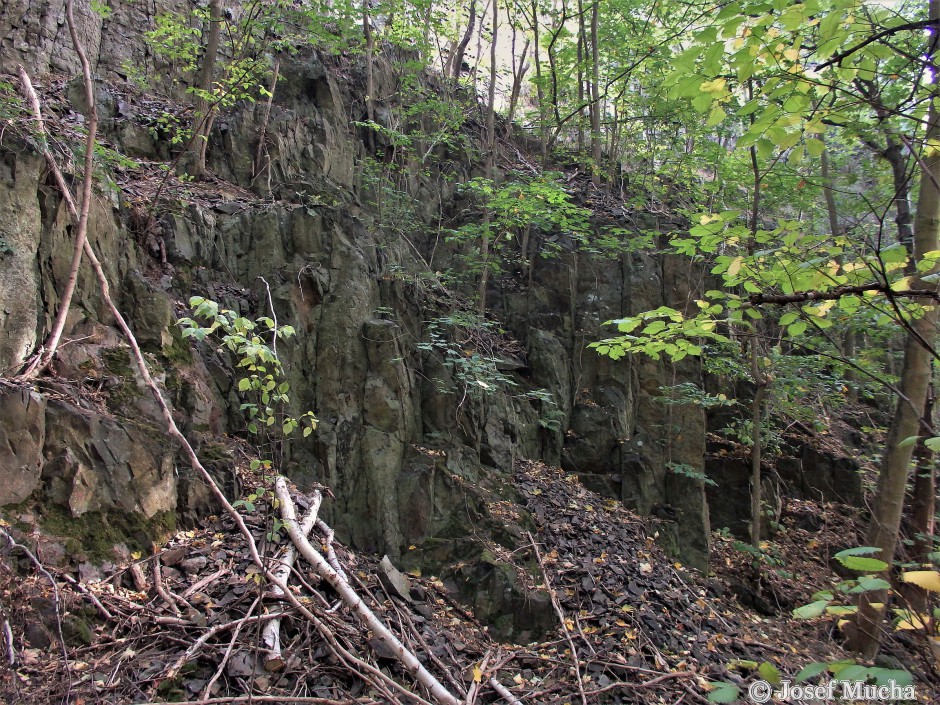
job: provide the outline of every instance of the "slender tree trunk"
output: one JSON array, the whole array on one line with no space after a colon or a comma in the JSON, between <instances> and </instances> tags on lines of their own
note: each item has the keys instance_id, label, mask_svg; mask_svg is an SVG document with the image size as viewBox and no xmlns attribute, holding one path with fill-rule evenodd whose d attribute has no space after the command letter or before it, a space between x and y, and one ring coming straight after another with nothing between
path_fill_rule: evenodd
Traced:
<instances>
[{"instance_id":1,"label":"slender tree trunk","mask_svg":"<svg viewBox=\"0 0 940 705\"><path fill-rule=\"evenodd\" d=\"M591 71L592 76L591 85L591 135L593 170L592 180L595 186L601 185L601 160L602 156L601 141L601 108L599 88L599 57L598 34L599 10L600 0L595 0L592 10L591 23L591 48L592 52Z\"/></svg>"},{"instance_id":2,"label":"slender tree trunk","mask_svg":"<svg viewBox=\"0 0 940 705\"><path fill-rule=\"evenodd\" d=\"M933 538L935 531L936 493L936 464L934 454L926 445L921 437L914 452L915 462L914 480L908 501L908 512L903 533L911 545L904 558L904 562L930 565L929 555L933 548ZM917 613L925 613L928 608L928 594L922 587L909 583L904 583L899 586L899 592L907 607ZM933 428L933 411L935 399L934 386L930 384L922 418L922 428Z\"/></svg>"},{"instance_id":3,"label":"slender tree trunk","mask_svg":"<svg viewBox=\"0 0 940 705\"><path fill-rule=\"evenodd\" d=\"M476 22L476 0L470 0L468 25L458 45L448 60L446 69L451 78L458 79L464 60L466 49L472 37Z\"/></svg>"},{"instance_id":4,"label":"slender tree trunk","mask_svg":"<svg viewBox=\"0 0 940 705\"><path fill-rule=\"evenodd\" d=\"M899 390L904 398L898 400L884 451L866 544L880 549L879 557L890 565L895 558L913 447L904 440L921 434L921 414L925 404L932 371L932 356L917 337L932 345L936 339L938 309L928 300L922 300L926 310L923 316L910 321L912 332L907 336ZM940 248L940 153L932 149L925 149L922 154L922 171L913 233L914 259L918 262L926 252ZM868 657L873 657L878 651L887 595L883 591L862 593L854 631L850 636L849 647ZM924 143L928 144L940 138L940 116L937 111L936 97L932 97L927 117L927 130ZM940 19L940 0L929 0L929 17L934 20ZM919 288L929 286L916 275L911 286ZM921 276L937 272L935 267Z\"/></svg>"},{"instance_id":5,"label":"slender tree trunk","mask_svg":"<svg viewBox=\"0 0 940 705\"><path fill-rule=\"evenodd\" d=\"M762 446L761 441L763 406L763 402L769 379L760 371L760 357L758 343L758 337L756 333L751 336L751 373L755 387L751 408L752 438L751 461L751 535L752 543L756 548L760 548L762 515Z\"/></svg>"},{"instance_id":6,"label":"slender tree trunk","mask_svg":"<svg viewBox=\"0 0 940 705\"><path fill-rule=\"evenodd\" d=\"M584 68L584 63L586 52L587 38L583 0L578 0L578 31L577 54L578 105L577 124L577 150L579 154L583 152L585 139L584 128L585 83Z\"/></svg>"},{"instance_id":7,"label":"slender tree trunk","mask_svg":"<svg viewBox=\"0 0 940 705\"><path fill-rule=\"evenodd\" d=\"M514 70L513 80L507 117L507 138L511 130L521 91L523 80L529 68L527 59L530 40L527 38L520 54L518 69ZM514 63L516 54L515 50L515 46L513 46Z\"/></svg>"},{"instance_id":8,"label":"slender tree trunk","mask_svg":"<svg viewBox=\"0 0 940 705\"><path fill-rule=\"evenodd\" d=\"M499 4L498 0L492 0L492 34L490 50L490 75L486 119L486 178L493 180L495 170L496 130L495 125L495 103L498 57L497 47L498 31L498 19ZM489 277L490 236L489 227L492 217L491 209L487 207L484 214L481 244L481 253L482 269L480 277L478 294L480 315L484 317L486 308L486 295Z\"/></svg>"},{"instance_id":9,"label":"slender tree trunk","mask_svg":"<svg viewBox=\"0 0 940 705\"><path fill-rule=\"evenodd\" d=\"M94 177L94 152L98 121L91 68L82 44L79 40L75 26L72 0L68 0L66 7L66 19L74 49L78 55L82 69L85 97L88 109L80 210L77 218L72 217L74 243L71 264L52 329L41 348L31 357L20 376L24 380L31 379L40 374L51 362L59 345L66 323L72 299L76 288L87 235ZM19 72L24 91L36 121L38 132L45 137L46 131L39 101L28 75L23 67L19 65Z\"/></svg>"},{"instance_id":10,"label":"slender tree trunk","mask_svg":"<svg viewBox=\"0 0 940 705\"><path fill-rule=\"evenodd\" d=\"M831 236L836 239L842 235L842 230L839 222L837 205L835 200L834 183L831 174L828 149L824 147L820 156L823 193L827 212ZM844 357L852 361L855 357L856 343L856 333L850 328L842 335L842 348L841 352ZM853 370L847 370L846 379L849 383L848 399L853 403L858 400L854 383L855 377ZM836 262L842 267L842 257L838 256Z\"/></svg>"},{"instance_id":11,"label":"slender tree trunk","mask_svg":"<svg viewBox=\"0 0 940 705\"><path fill-rule=\"evenodd\" d=\"M536 89L539 108L539 126L541 161L543 166L547 165L548 153L548 116L543 84L543 75L540 54L539 9L538 0L532 0L531 4L532 16L533 44L533 58L536 75Z\"/></svg>"},{"instance_id":12,"label":"slender tree trunk","mask_svg":"<svg viewBox=\"0 0 940 705\"><path fill-rule=\"evenodd\" d=\"M209 24L202 64L196 86L198 90L195 103L193 127L196 134L195 156L187 171L197 181L205 176L208 140L214 119L213 101L210 101L208 96L212 89L221 36L222 14L222 0L209 0Z\"/></svg>"},{"instance_id":13,"label":"slender tree trunk","mask_svg":"<svg viewBox=\"0 0 940 705\"><path fill-rule=\"evenodd\" d=\"M369 0L363 0L362 8L363 26L364 37L366 42L365 53L366 91L365 99L366 115L368 122L375 123L374 103L375 83L373 65L374 40L369 9ZM370 127L367 131L367 144L370 155L375 156L376 151L374 130Z\"/></svg>"}]
</instances>

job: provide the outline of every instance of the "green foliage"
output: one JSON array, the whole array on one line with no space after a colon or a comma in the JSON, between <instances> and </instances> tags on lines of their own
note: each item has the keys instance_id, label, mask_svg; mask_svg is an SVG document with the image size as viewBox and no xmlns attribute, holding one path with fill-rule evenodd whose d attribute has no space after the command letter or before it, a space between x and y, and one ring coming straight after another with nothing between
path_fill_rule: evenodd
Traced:
<instances>
[{"instance_id":1,"label":"green foliage","mask_svg":"<svg viewBox=\"0 0 940 705\"><path fill-rule=\"evenodd\" d=\"M717 483L702 472L697 470L692 466L688 464L672 462L667 462L665 467L672 472L678 475L702 482L707 485L717 486Z\"/></svg>"},{"instance_id":2,"label":"green foliage","mask_svg":"<svg viewBox=\"0 0 940 705\"><path fill-rule=\"evenodd\" d=\"M201 342L212 336L219 336L221 349L226 349L237 356L237 368L244 373L236 382L238 392L249 399L239 407L247 416L247 430L255 435L279 422L281 433L286 437L302 426L304 438L309 436L318 424L314 413L308 410L298 418L279 414L278 409L290 404L289 385L285 379L283 367L274 350L261 338L261 332L269 333L276 346L276 340L290 338L295 332L291 326L277 326L271 318L263 317L250 321L231 310L221 309L216 302L197 296L191 298L189 303L193 310L193 318L181 318L177 322L182 329L183 338L191 337ZM201 326L198 320L206 324Z\"/></svg>"},{"instance_id":3,"label":"green foliage","mask_svg":"<svg viewBox=\"0 0 940 705\"><path fill-rule=\"evenodd\" d=\"M906 670L892 669L864 665L850 659L827 662L814 662L804 666L792 680L793 684L800 684L820 676L828 676L833 680L845 683L870 683L876 686L903 688L913 685L913 675ZM755 661L738 660L728 663L729 670L755 671L759 678L773 686L780 686L783 681L782 675L774 665L766 661L759 664ZM741 686L727 682L711 682L708 697L709 702L718 703L733 703L739 701L743 695ZM832 693L838 698L843 691L836 687Z\"/></svg>"},{"instance_id":4,"label":"green foliage","mask_svg":"<svg viewBox=\"0 0 940 705\"><path fill-rule=\"evenodd\" d=\"M855 547L838 552L833 557L849 570L867 574L854 579L840 581L834 585L832 590L819 591L813 595L813 602L793 610L793 616L799 619L812 619L824 615L843 616L853 614L858 610L855 604L843 604L836 599L838 595L855 595L865 592L889 590L891 584L871 573L883 573L888 567L888 563L868 556L881 550L875 547Z\"/></svg>"},{"instance_id":5,"label":"green foliage","mask_svg":"<svg viewBox=\"0 0 940 705\"><path fill-rule=\"evenodd\" d=\"M735 406L737 402L729 399L723 394L712 395L706 392L693 382L685 382L670 386L663 386L659 388L660 395L653 400L669 405L693 405L708 409L725 406Z\"/></svg>"}]
</instances>

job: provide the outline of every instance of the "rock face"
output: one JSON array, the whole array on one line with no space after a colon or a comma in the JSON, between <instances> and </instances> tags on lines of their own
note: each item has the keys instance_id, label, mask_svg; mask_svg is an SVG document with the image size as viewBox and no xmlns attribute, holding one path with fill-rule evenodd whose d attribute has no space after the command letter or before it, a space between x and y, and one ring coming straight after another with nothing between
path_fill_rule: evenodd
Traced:
<instances>
[{"instance_id":1,"label":"rock face","mask_svg":"<svg viewBox=\"0 0 940 705\"><path fill-rule=\"evenodd\" d=\"M558 465L643 513L667 505L675 521L667 537L678 556L695 567L707 567L709 520L702 482L669 471L671 462L702 470L705 421L695 407L666 407L655 400L661 386L699 376L693 362L673 368L641 359L613 362L585 348L605 335L604 321L662 305L681 306L691 295L688 274L674 261L632 253L604 259L565 246L555 259L532 258L531 271L494 277L488 294L491 314L504 330L493 338L517 344L486 368L503 381L474 377L469 341L445 319L454 311L450 294L427 267L453 267L457 253L424 227L408 232L366 181L365 145L352 122L361 118L355 85L362 67L343 66L350 81L341 89L335 69L309 53L284 60L267 133L270 137L264 179L256 178L255 152L264 106L245 106L219 117L210 142L209 170L230 183L214 198L178 199L159 221L168 264L162 268L136 232L123 194L96 203L89 235L186 431L197 436L244 430L229 357L207 345L191 351L171 328L189 295L204 295L248 317L271 314L296 328L298 337L279 348L287 366L294 411L314 409L321 422L315 434L285 447L285 466L299 482L318 480L331 487L337 498L325 509L343 541L396 558L419 542L428 561L460 560L478 523L498 538L498 523L483 519L516 461L528 457ZM41 498L77 517L93 512L136 514L148 519L169 512L198 516L206 499L159 432L152 402L140 388L87 269L83 269L66 336L77 339L59 355L58 371L104 394L107 408L71 404L27 391L0 396L0 506ZM1 255L0 369L13 369L34 346L55 313L71 245L60 200L44 185L41 162L24 144L0 145L0 214L13 255ZM0 9L0 64L7 71L19 60L35 73L76 71L59 4L12 3ZM139 37L152 21L150 4L117 3L113 17L83 24L84 39L102 77L116 81L125 76L128 62L156 75L159 67ZM454 184L443 174L468 174L466 154L439 150L438 159L407 173L403 190L418 223L440 204L456 213ZM133 107L104 81L98 86L104 136L115 146L142 158L164 159L166 147L135 125ZM483 582L499 586L506 610L521 604L491 565ZM395 72L386 62L377 66L377 83L395 94ZM666 231L676 225L650 222Z\"/></svg>"}]
</instances>

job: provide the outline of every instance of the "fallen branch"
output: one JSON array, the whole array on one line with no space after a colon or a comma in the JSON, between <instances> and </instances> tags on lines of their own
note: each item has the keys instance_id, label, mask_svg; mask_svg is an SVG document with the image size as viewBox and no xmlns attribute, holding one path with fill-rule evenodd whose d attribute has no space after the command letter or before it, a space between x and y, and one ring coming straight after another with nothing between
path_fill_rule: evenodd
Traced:
<instances>
[{"instance_id":1,"label":"fallen branch","mask_svg":"<svg viewBox=\"0 0 940 705\"><path fill-rule=\"evenodd\" d=\"M72 686L71 670L67 647L62 629L62 612L60 595L57 584L54 578L33 553L25 546L17 542L4 528L0 527L0 535L5 537L11 549L16 548L23 552L34 566L50 583L53 593L53 605L56 622L56 631L63 658L64 671L67 677L67 686L66 699L68 701Z\"/></svg>"},{"instance_id":2,"label":"fallen branch","mask_svg":"<svg viewBox=\"0 0 940 705\"><path fill-rule=\"evenodd\" d=\"M164 679L168 680L175 677L183 666L195 656L208 641L221 632L232 629L241 629L244 625L272 619L275 615L269 614L257 615L253 617L249 614L242 618L214 626L204 633L182 654L176 660L165 673Z\"/></svg>"},{"instance_id":3,"label":"fallen branch","mask_svg":"<svg viewBox=\"0 0 940 705\"><path fill-rule=\"evenodd\" d=\"M498 695L504 699L510 705L523 705L522 701L517 698L493 676L489 679L488 683Z\"/></svg>"},{"instance_id":4,"label":"fallen branch","mask_svg":"<svg viewBox=\"0 0 940 705\"><path fill-rule=\"evenodd\" d=\"M530 531L526 533L534 550L536 559L540 569L554 609L557 615L570 649L576 675L578 688L583 705L587 705L587 698L581 673L581 665L576 646L567 625L565 616L554 589L548 575L540 551Z\"/></svg>"},{"instance_id":5,"label":"fallen branch","mask_svg":"<svg viewBox=\"0 0 940 705\"><path fill-rule=\"evenodd\" d=\"M153 562L153 574L155 586L155 590L159 596L170 609L177 618L182 614L176 602L167 591L163 584L162 569L162 565L158 555Z\"/></svg>"},{"instance_id":6,"label":"fallen branch","mask_svg":"<svg viewBox=\"0 0 940 705\"><path fill-rule=\"evenodd\" d=\"M282 519L292 541L302 555L314 569L337 593L350 610L356 615L362 624L370 629L373 633L396 657L410 674L437 700L446 705L458 705L458 699L447 690L375 615L348 583L336 572L323 555L316 551L303 533L297 521L294 503L289 493L286 479L282 476L278 476L275 481L275 495L280 503ZM314 496L321 494L317 490Z\"/></svg>"},{"instance_id":7,"label":"fallen branch","mask_svg":"<svg viewBox=\"0 0 940 705\"><path fill-rule=\"evenodd\" d=\"M327 560L331 566L344 580L348 580L347 576L340 563L333 547L334 534L334 530L330 527L322 520L318 520L316 526L320 530L324 537L322 542Z\"/></svg>"},{"instance_id":8,"label":"fallen branch","mask_svg":"<svg viewBox=\"0 0 940 705\"><path fill-rule=\"evenodd\" d=\"M249 608L244 617L238 623L235 628L228 646L214 674L203 689L201 695L201 699L204 703L208 698L213 686L216 682L223 672L237 640L239 634L261 599L259 595ZM270 624L275 620L270 620L266 625Z\"/></svg>"},{"instance_id":9,"label":"fallen branch","mask_svg":"<svg viewBox=\"0 0 940 705\"><path fill-rule=\"evenodd\" d=\"M62 577L93 603L101 615L106 619L110 621L114 621L114 617L111 613L91 591L83 584L67 574L63 573Z\"/></svg>"},{"instance_id":10,"label":"fallen branch","mask_svg":"<svg viewBox=\"0 0 940 705\"><path fill-rule=\"evenodd\" d=\"M280 636L282 607L277 607L277 616L266 624L262 632L262 642L268 651L268 655L265 661L265 669L272 672L281 669L283 662ZM297 556L297 547L291 544L272 572L286 585ZM309 536L316 522L323 495L317 494L300 523L300 528L304 536ZM269 593L271 597L280 598L284 597L284 591L278 584L274 584Z\"/></svg>"}]
</instances>

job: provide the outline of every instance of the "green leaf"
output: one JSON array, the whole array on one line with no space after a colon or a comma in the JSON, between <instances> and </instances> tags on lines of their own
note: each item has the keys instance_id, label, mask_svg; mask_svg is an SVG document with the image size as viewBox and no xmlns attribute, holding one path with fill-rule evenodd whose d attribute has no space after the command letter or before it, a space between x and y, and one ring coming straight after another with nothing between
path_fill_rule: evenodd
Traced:
<instances>
[{"instance_id":1,"label":"green leaf","mask_svg":"<svg viewBox=\"0 0 940 705\"><path fill-rule=\"evenodd\" d=\"M727 116L726 111L716 102L711 109L706 124L707 127L712 127L722 122Z\"/></svg>"},{"instance_id":2,"label":"green leaf","mask_svg":"<svg viewBox=\"0 0 940 705\"><path fill-rule=\"evenodd\" d=\"M799 671L795 678L795 682L799 683L828 671L828 664L823 662L815 662L810 664L809 664Z\"/></svg>"},{"instance_id":3,"label":"green leaf","mask_svg":"<svg viewBox=\"0 0 940 705\"><path fill-rule=\"evenodd\" d=\"M806 321L799 320L787 326L787 334L792 337L797 337L804 333L808 326Z\"/></svg>"},{"instance_id":4,"label":"green leaf","mask_svg":"<svg viewBox=\"0 0 940 705\"><path fill-rule=\"evenodd\" d=\"M781 676L779 671L773 664L766 662L761 663L758 669L758 672L762 679L774 685L779 685L781 681Z\"/></svg>"},{"instance_id":5,"label":"green leaf","mask_svg":"<svg viewBox=\"0 0 940 705\"><path fill-rule=\"evenodd\" d=\"M891 584L881 578L866 576L860 576L858 579L858 586L861 590L859 591L872 591L887 590L891 588Z\"/></svg>"},{"instance_id":6,"label":"green leaf","mask_svg":"<svg viewBox=\"0 0 940 705\"><path fill-rule=\"evenodd\" d=\"M836 556L843 566L850 570L866 573L879 573L884 571L888 568L888 564L883 561L876 559L858 556L847 556L840 559Z\"/></svg>"},{"instance_id":7,"label":"green leaf","mask_svg":"<svg viewBox=\"0 0 940 705\"><path fill-rule=\"evenodd\" d=\"M940 437L933 437L925 440L924 443L926 447L932 451L936 452L940 451Z\"/></svg>"},{"instance_id":8,"label":"green leaf","mask_svg":"<svg viewBox=\"0 0 940 705\"><path fill-rule=\"evenodd\" d=\"M709 685L713 687L708 694L708 701L715 703L732 703L738 700L741 691L739 687L731 683L725 682L715 683L710 681Z\"/></svg>"},{"instance_id":9,"label":"green leaf","mask_svg":"<svg viewBox=\"0 0 940 705\"><path fill-rule=\"evenodd\" d=\"M796 619L812 619L820 616L824 613L829 603L828 601L819 600L795 609L791 612Z\"/></svg>"},{"instance_id":10,"label":"green leaf","mask_svg":"<svg viewBox=\"0 0 940 705\"><path fill-rule=\"evenodd\" d=\"M805 141L807 152L814 157L820 157L825 150L825 143L816 138L807 138Z\"/></svg>"}]
</instances>

